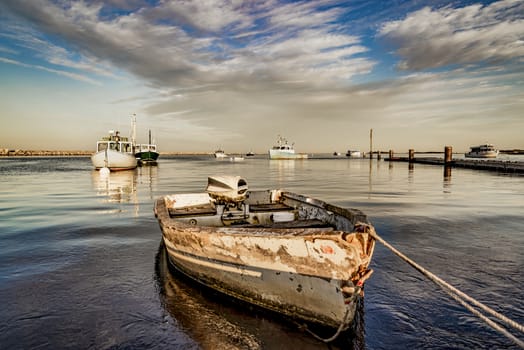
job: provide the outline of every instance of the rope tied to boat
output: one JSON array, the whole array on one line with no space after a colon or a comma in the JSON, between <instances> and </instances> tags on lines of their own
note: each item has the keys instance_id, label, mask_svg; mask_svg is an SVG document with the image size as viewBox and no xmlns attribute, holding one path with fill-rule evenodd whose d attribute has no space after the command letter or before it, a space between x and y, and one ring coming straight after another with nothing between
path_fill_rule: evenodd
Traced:
<instances>
[{"instance_id":1,"label":"rope tied to boat","mask_svg":"<svg viewBox=\"0 0 524 350\"><path fill-rule=\"evenodd\" d=\"M347 304L345 313L342 321L334 335L328 338L324 338L318 335L312 331L308 328L307 324L298 325L300 329L304 330L318 340L325 343L329 343L337 339L340 334L345 330L350 320L351 314L352 314L351 309L352 304L358 302L362 290L360 286L355 286L355 291Z\"/></svg>"},{"instance_id":2,"label":"rope tied to boat","mask_svg":"<svg viewBox=\"0 0 524 350\"><path fill-rule=\"evenodd\" d=\"M471 312L481 319L494 329L498 331L519 346L524 349L524 341L520 340L499 324L495 322L469 304L470 303L483 310L503 323L519 331L524 333L524 326L513 320L501 314L471 297L451 285L418 264L399 251L382 238L375 232L369 232L370 235L376 240L380 242L403 260L441 287L442 287L445 292Z\"/></svg>"}]
</instances>

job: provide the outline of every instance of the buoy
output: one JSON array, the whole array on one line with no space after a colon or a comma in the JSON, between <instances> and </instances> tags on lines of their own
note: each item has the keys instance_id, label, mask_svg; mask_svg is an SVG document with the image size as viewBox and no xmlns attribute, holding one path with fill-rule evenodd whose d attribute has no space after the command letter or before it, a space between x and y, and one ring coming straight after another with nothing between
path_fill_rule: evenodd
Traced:
<instances>
[{"instance_id":1,"label":"buoy","mask_svg":"<svg viewBox=\"0 0 524 350\"><path fill-rule=\"evenodd\" d=\"M110 171L109 168L105 167L104 167L99 170L101 171L99 171L101 176L105 176L109 175Z\"/></svg>"}]
</instances>

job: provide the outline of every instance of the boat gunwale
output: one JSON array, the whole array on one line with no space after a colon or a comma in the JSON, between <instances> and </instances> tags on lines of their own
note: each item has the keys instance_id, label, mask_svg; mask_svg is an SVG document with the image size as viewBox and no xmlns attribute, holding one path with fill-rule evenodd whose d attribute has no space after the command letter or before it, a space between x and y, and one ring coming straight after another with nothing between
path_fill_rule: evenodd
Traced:
<instances>
[{"instance_id":1,"label":"boat gunwale","mask_svg":"<svg viewBox=\"0 0 524 350\"><path fill-rule=\"evenodd\" d=\"M157 217L160 221L162 226L166 226L191 231L195 230L199 231L204 229L210 232L214 232L222 234L232 234L263 235L278 233L282 236L300 236L309 235L338 236L343 233L351 233L332 227L321 228L317 227L313 228L304 227L282 228L269 226L249 225L215 226L193 225L178 220L170 215L168 207L165 202L165 195L157 199L154 210ZM367 217L361 210L353 208L346 208L330 204L324 201L295 193L286 191L282 191L280 196L303 203L308 206L316 207L327 212L331 212L344 217L348 219L354 227L360 224L372 226ZM224 232L225 229L230 233Z\"/></svg>"}]
</instances>

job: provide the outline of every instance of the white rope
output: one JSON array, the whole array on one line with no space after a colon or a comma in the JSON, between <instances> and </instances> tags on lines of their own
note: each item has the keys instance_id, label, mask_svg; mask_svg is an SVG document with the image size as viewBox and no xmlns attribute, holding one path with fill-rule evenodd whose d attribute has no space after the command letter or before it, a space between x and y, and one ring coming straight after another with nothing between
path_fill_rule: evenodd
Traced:
<instances>
[{"instance_id":1,"label":"white rope","mask_svg":"<svg viewBox=\"0 0 524 350\"><path fill-rule=\"evenodd\" d=\"M300 328L304 330L317 339L325 343L329 343L335 340L347 326L351 312L350 308L353 303L357 303L360 293L361 288L357 287L349 303L347 304L345 314L342 321L334 335L328 338L323 338L312 331L308 328L306 324L301 325L297 324Z\"/></svg>"},{"instance_id":2,"label":"white rope","mask_svg":"<svg viewBox=\"0 0 524 350\"><path fill-rule=\"evenodd\" d=\"M524 343L512 335L506 330L495 323L473 308L462 299L465 299L490 314L504 323L524 333L524 326L512 320L481 303L457 289L416 263L412 260L396 249L383 239L375 232L368 232L372 237L380 242L413 267L436 283L441 286L456 300L463 305L469 310L478 316L491 326L505 335L516 343L522 348L524 348Z\"/></svg>"},{"instance_id":3,"label":"white rope","mask_svg":"<svg viewBox=\"0 0 524 350\"><path fill-rule=\"evenodd\" d=\"M487 317L479 311L472 307L472 306L462 299L459 296L444 288L444 291L468 310L477 316L493 328L501 333L511 340L520 347L524 349L524 342L520 340L510 333L504 328L492 320Z\"/></svg>"}]
</instances>

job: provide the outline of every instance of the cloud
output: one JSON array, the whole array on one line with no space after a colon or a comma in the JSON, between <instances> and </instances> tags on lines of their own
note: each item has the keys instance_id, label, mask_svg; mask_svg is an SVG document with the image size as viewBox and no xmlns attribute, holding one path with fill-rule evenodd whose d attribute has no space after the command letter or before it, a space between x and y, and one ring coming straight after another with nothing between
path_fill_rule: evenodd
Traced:
<instances>
[{"instance_id":1,"label":"cloud","mask_svg":"<svg viewBox=\"0 0 524 350\"><path fill-rule=\"evenodd\" d=\"M207 84L220 85L239 84L248 85L254 83L269 84L292 80L301 80L319 85L346 84L356 75L370 72L376 62L361 55L369 50L361 44L359 37L339 33L335 23L342 11L336 8L324 9L319 8L324 2L313 5L307 2L278 5L272 1L258 3L226 1L168 2L119 16L103 17L103 5L77 2L62 6L46 1L6 1L2 5L18 18L23 18L34 28L53 38L59 38L56 42L67 43L67 48L44 42L35 35L31 36L31 49L37 51L39 46L47 54L42 56L49 63L62 65L96 74L108 74L108 63L118 69L127 71L142 79L151 86L181 88ZM75 62L67 52L74 50L80 58ZM30 38L19 36L19 42L30 43Z\"/></svg>"},{"instance_id":2,"label":"cloud","mask_svg":"<svg viewBox=\"0 0 524 350\"><path fill-rule=\"evenodd\" d=\"M402 20L386 22L378 32L378 36L384 39L396 48L394 52L402 58L398 66L402 70L420 70L460 64L507 61L524 56L524 1L504 0L485 6L477 4L460 8L445 7L438 9L433 9L426 7L410 14Z\"/></svg>"},{"instance_id":3,"label":"cloud","mask_svg":"<svg viewBox=\"0 0 524 350\"><path fill-rule=\"evenodd\" d=\"M40 65L36 65L28 64L2 57L0 57L0 62L19 66L29 68L36 69L48 72L69 78L74 80L86 82L90 84L97 85L102 85L101 83L84 75L78 74L71 72L45 67Z\"/></svg>"}]
</instances>

